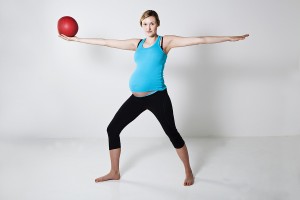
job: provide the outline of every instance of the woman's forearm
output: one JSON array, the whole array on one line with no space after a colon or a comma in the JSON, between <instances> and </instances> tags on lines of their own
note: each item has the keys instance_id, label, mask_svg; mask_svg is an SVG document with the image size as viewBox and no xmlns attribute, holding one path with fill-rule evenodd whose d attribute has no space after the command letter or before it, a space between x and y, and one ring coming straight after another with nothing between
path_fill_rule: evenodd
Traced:
<instances>
[{"instance_id":1,"label":"woman's forearm","mask_svg":"<svg viewBox=\"0 0 300 200\"><path fill-rule=\"evenodd\" d=\"M249 34L244 34L246 35L236 36L208 36L200 37L203 41L204 44L208 44L224 42L229 41L235 41L244 40L247 36L248 38Z\"/></svg>"},{"instance_id":2,"label":"woman's forearm","mask_svg":"<svg viewBox=\"0 0 300 200\"><path fill-rule=\"evenodd\" d=\"M104 46L108 44L107 43L105 39L99 38L79 38L75 36L76 37L69 37L61 34L61 35L58 36L65 40L69 41L73 41L83 43L96 45L100 45Z\"/></svg>"},{"instance_id":3,"label":"woman's forearm","mask_svg":"<svg viewBox=\"0 0 300 200\"><path fill-rule=\"evenodd\" d=\"M203 36L205 37L200 37L203 41L204 44L208 44L217 43L223 42L230 41L230 37L228 36Z\"/></svg>"},{"instance_id":4,"label":"woman's forearm","mask_svg":"<svg viewBox=\"0 0 300 200\"><path fill-rule=\"evenodd\" d=\"M97 45L106 46L106 44L105 39L97 38L75 38L74 41L82 43Z\"/></svg>"}]
</instances>

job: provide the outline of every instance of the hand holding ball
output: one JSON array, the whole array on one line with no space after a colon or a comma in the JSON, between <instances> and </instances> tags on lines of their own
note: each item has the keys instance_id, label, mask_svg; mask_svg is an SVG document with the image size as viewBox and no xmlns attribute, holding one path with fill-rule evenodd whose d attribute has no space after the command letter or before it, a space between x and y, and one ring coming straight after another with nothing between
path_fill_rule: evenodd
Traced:
<instances>
[{"instance_id":1,"label":"hand holding ball","mask_svg":"<svg viewBox=\"0 0 300 200\"><path fill-rule=\"evenodd\" d=\"M69 16L64 16L64 17L59 18L57 26L59 34L62 34L69 37L73 37L77 34L78 30L78 25L75 19Z\"/></svg>"}]
</instances>

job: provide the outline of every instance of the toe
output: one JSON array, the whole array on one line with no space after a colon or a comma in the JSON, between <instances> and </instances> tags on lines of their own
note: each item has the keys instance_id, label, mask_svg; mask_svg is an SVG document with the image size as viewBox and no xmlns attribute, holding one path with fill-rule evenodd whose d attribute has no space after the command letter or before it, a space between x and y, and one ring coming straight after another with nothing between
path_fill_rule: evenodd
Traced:
<instances>
[{"instance_id":1,"label":"toe","mask_svg":"<svg viewBox=\"0 0 300 200\"><path fill-rule=\"evenodd\" d=\"M96 184L97 183L101 181L101 180L102 179L98 178L96 179L95 180Z\"/></svg>"}]
</instances>

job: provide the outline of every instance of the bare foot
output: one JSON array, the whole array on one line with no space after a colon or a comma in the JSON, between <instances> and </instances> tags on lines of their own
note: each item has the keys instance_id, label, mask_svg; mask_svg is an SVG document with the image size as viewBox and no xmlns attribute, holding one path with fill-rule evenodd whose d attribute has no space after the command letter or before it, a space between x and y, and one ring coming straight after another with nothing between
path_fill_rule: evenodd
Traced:
<instances>
[{"instance_id":1,"label":"bare foot","mask_svg":"<svg viewBox=\"0 0 300 200\"><path fill-rule=\"evenodd\" d=\"M192 173L188 173L187 175L186 173L186 177L184 182L184 186L190 186L194 184L194 177Z\"/></svg>"},{"instance_id":2,"label":"bare foot","mask_svg":"<svg viewBox=\"0 0 300 200\"><path fill-rule=\"evenodd\" d=\"M110 180L119 180L120 178L120 173L116 173L111 171L112 172L110 172L106 175L98 178L96 179L95 180L96 183Z\"/></svg>"}]
</instances>

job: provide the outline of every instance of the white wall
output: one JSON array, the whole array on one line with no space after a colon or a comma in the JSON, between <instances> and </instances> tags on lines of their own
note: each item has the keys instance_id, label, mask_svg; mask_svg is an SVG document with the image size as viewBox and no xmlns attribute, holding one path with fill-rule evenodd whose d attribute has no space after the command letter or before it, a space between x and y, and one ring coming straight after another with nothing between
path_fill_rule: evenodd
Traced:
<instances>
[{"instance_id":1,"label":"white wall","mask_svg":"<svg viewBox=\"0 0 300 200\"><path fill-rule=\"evenodd\" d=\"M172 50L169 55L165 70L165 79L173 105L177 127L183 136L266 136L299 135L300 131L300 28L299 24L300 14L300 0L262 0L220 0L150 1L136 0L120 1L112 0L60 1L56 0L50 1L35 0L19 1L0 0L0 54L0 137L106 137L106 127L119 107L129 96L128 80L135 66L133 59L133 52L97 46L68 42L57 37L57 20L61 17L67 15L73 16L79 23L78 37L97 37L123 39L145 37L138 23L141 15L146 9L154 9L159 13L161 20L160 35L171 34L183 36L227 35L238 35L249 33L250 37L245 41L187 47ZM165 137L159 124L148 110L122 131L122 137L139 136Z\"/></svg>"}]
</instances>

